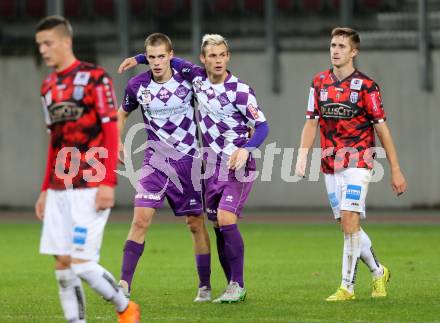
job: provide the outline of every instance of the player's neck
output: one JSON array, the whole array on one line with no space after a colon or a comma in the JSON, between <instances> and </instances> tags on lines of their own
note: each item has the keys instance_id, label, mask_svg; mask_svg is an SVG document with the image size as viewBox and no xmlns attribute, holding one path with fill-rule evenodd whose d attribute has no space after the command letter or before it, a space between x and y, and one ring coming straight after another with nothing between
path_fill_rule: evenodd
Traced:
<instances>
[{"instance_id":1,"label":"player's neck","mask_svg":"<svg viewBox=\"0 0 440 323\"><path fill-rule=\"evenodd\" d=\"M62 71L66 69L72 65L77 59L76 58L73 54L71 54L66 55L66 56L61 63L55 66L55 70L57 73Z\"/></svg>"},{"instance_id":2,"label":"player's neck","mask_svg":"<svg viewBox=\"0 0 440 323\"><path fill-rule=\"evenodd\" d=\"M157 76L153 75L153 80L157 83L165 83L171 79L173 74L171 68L170 68L166 70L166 71L163 75L159 76Z\"/></svg>"},{"instance_id":3,"label":"player's neck","mask_svg":"<svg viewBox=\"0 0 440 323\"><path fill-rule=\"evenodd\" d=\"M209 81L213 84L219 84L224 82L228 76L228 72L226 71L221 75L217 75L212 73L208 73L207 72Z\"/></svg>"},{"instance_id":4,"label":"player's neck","mask_svg":"<svg viewBox=\"0 0 440 323\"><path fill-rule=\"evenodd\" d=\"M340 81L346 78L352 74L355 70L353 64L347 64L347 65L339 67L334 66L333 69L333 73L339 81Z\"/></svg>"}]
</instances>

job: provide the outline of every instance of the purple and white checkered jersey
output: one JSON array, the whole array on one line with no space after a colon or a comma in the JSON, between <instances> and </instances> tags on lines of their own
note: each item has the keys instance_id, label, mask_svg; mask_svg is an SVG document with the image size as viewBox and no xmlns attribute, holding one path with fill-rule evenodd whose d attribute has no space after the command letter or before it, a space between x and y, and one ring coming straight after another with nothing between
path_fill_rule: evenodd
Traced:
<instances>
[{"instance_id":1,"label":"purple and white checkered jersey","mask_svg":"<svg viewBox=\"0 0 440 323\"><path fill-rule=\"evenodd\" d=\"M189 62L175 57L171 62L172 66L182 73L183 77L192 83L195 95L197 99L200 115L200 127L204 146L210 148L216 153L220 155L226 154L228 156L232 154L235 150L242 147L248 142L249 138L248 126L256 127L255 126L266 121L265 117L258 105L253 89L248 85L229 72L227 77L223 83L217 84L212 84L209 80L205 69Z\"/></svg>"},{"instance_id":2,"label":"purple and white checkered jersey","mask_svg":"<svg viewBox=\"0 0 440 323\"><path fill-rule=\"evenodd\" d=\"M122 104L123 111L130 112L136 109L140 105L142 109L144 121L147 126L148 141L157 141L161 148L159 152L165 154L171 153L176 151L190 156L196 156L198 152L198 145L196 135L197 127L195 121L195 114L193 106L193 93L191 83L175 70L173 70L173 75L171 79L164 83L156 83L153 78L151 71L144 72L130 79L125 91L125 97ZM147 147L147 153L149 149L155 150L151 147ZM165 149L162 147L169 147L170 150Z\"/></svg>"}]
</instances>

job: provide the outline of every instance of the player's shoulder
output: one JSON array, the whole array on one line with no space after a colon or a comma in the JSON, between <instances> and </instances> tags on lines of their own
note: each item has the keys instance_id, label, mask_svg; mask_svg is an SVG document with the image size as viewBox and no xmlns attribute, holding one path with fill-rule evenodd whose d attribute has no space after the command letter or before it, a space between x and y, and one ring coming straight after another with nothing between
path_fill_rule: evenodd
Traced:
<instances>
[{"instance_id":1,"label":"player's shoulder","mask_svg":"<svg viewBox=\"0 0 440 323\"><path fill-rule=\"evenodd\" d=\"M321 71L317 73L316 72L314 76L313 74L312 83L316 85L316 84L320 84L330 76L331 70L332 69L328 69Z\"/></svg>"},{"instance_id":2,"label":"player's shoulder","mask_svg":"<svg viewBox=\"0 0 440 323\"><path fill-rule=\"evenodd\" d=\"M129 79L128 83L127 84L128 87L134 89L132 88L137 88L141 85L143 85L145 88L151 82L152 78L152 74L151 70L147 70L147 71L142 72Z\"/></svg>"},{"instance_id":3,"label":"player's shoulder","mask_svg":"<svg viewBox=\"0 0 440 323\"><path fill-rule=\"evenodd\" d=\"M77 82L81 82L85 83L90 80L91 81L98 81L102 79L104 82L108 82L108 79L112 79L111 78L104 68L96 64L88 62L82 61L80 61L80 64L76 73L75 80Z\"/></svg>"},{"instance_id":4,"label":"player's shoulder","mask_svg":"<svg viewBox=\"0 0 440 323\"><path fill-rule=\"evenodd\" d=\"M253 94L253 90L250 84L241 79L236 76L232 74L230 74L230 78L229 76L225 81L225 86L226 88L226 84L233 85L235 84L236 86L236 90L240 92L252 92Z\"/></svg>"},{"instance_id":5,"label":"player's shoulder","mask_svg":"<svg viewBox=\"0 0 440 323\"><path fill-rule=\"evenodd\" d=\"M352 79L352 83L354 79L356 82L360 82L362 83L362 87L366 89L373 88L379 88L378 84L370 77L364 73L359 71L357 69L353 75Z\"/></svg>"},{"instance_id":6,"label":"player's shoulder","mask_svg":"<svg viewBox=\"0 0 440 323\"><path fill-rule=\"evenodd\" d=\"M43 93L50 89L52 84L57 81L57 77L55 72L53 72L51 73L45 77L46 78L42 81L41 88L41 92Z\"/></svg>"}]
</instances>

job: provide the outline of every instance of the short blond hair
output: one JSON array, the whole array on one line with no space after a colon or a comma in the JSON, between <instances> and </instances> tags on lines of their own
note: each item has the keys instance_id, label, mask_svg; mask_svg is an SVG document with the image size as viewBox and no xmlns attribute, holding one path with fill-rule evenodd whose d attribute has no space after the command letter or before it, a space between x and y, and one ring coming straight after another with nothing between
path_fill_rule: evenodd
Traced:
<instances>
[{"instance_id":1,"label":"short blond hair","mask_svg":"<svg viewBox=\"0 0 440 323\"><path fill-rule=\"evenodd\" d=\"M201 52L204 56L204 49L209 45L213 45L217 46L223 44L225 45L228 52L229 52L229 45L227 40L222 36L218 34L205 34L202 39L201 50Z\"/></svg>"}]
</instances>

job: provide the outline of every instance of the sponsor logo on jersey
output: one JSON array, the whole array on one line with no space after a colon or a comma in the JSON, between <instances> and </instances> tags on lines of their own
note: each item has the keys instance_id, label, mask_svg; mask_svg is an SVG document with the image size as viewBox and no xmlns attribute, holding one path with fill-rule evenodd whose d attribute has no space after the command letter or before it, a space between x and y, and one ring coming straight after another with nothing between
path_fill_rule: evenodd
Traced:
<instances>
[{"instance_id":1,"label":"sponsor logo on jersey","mask_svg":"<svg viewBox=\"0 0 440 323\"><path fill-rule=\"evenodd\" d=\"M160 100L168 100L170 98L171 94L167 89L163 88L159 91L159 96L158 96Z\"/></svg>"},{"instance_id":2,"label":"sponsor logo on jersey","mask_svg":"<svg viewBox=\"0 0 440 323\"><path fill-rule=\"evenodd\" d=\"M73 241L74 244L83 245L85 245L87 236L87 228L83 227L78 227L78 226L74 228Z\"/></svg>"},{"instance_id":3,"label":"sponsor logo on jersey","mask_svg":"<svg viewBox=\"0 0 440 323\"><path fill-rule=\"evenodd\" d=\"M84 96L84 87L82 86L76 86L74 87L73 96L72 94L73 99L77 100L81 100Z\"/></svg>"},{"instance_id":4,"label":"sponsor logo on jersey","mask_svg":"<svg viewBox=\"0 0 440 323\"><path fill-rule=\"evenodd\" d=\"M251 114L254 119L258 119L259 117L258 109L255 107L250 103L251 104L248 104L247 108Z\"/></svg>"},{"instance_id":5,"label":"sponsor logo on jersey","mask_svg":"<svg viewBox=\"0 0 440 323\"><path fill-rule=\"evenodd\" d=\"M348 185L347 188L346 195L346 199L348 199L358 201L360 200L362 187L358 185Z\"/></svg>"},{"instance_id":6,"label":"sponsor logo on jersey","mask_svg":"<svg viewBox=\"0 0 440 323\"><path fill-rule=\"evenodd\" d=\"M191 206L197 205L197 201L194 199L190 199L189 204Z\"/></svg>"},{"instance_id":7,"label":"sponsor logo on jersey","mask_svg":"<svg viewBox=\"0 0 440 323\"><path fill-rule=\"evenodd\" d=\"M329 193L328 196L328 198L330 202L331 207L334 208L338 206L339 205L339 201L338 198L337 198L335 193Z\"/></svg>"},{"instance_id":8,"label":"sponsor logo on jersey","mask_svg":"<svg viewBox=\"0 0 440 323\"><path fill-rule=\"evenodd\" d=\"M233 200L233 196L231 195L227 195L225 201L228 202L232 202Z\"/></svg>"},{"instance_id":9,"label":"sponsor logo on jersey","mask_svg":"<svg viewBox=\"0 0 440 323\"><path fill-rule=\"evenodd\" d=\"M152 99L150 91L148 89L142 88L140 98L141 105L142 104L148 105L151 101ZM127 97L128 99L128 94Z\"/></svg>"},{"instance_id":10,"label":"sponsor logo on jersey","mask_svg":"<svg viewBox=\"0 0 440 323\"><path fill-rule=\"evenodd\" d=\"M323 118L327 118L351 119L357 115L353 109L352 107L339 103L330 103L321 107L321 111Z\"/></svg>"},{"instance_id":11,"label":"sponsor logo on jersey","mask_svg":"<svg viewBox=\"0 0 440 323\"><path fill-rule=\"evenodd\" d=\"M90 78L90 72L78 72L75 76L73 83L75 85L80 85L84 86L87 85Z\"/></svg>"},{"instance_id":12,"label":"sponsor logo on jersey","mask_svg":"<svg viewBox=\"0 0 440 323\"><path fill-rule=\"evenodd\" d=\"M320 92L320 101L327 101L328 97L328 91L325 89L321 89Z\"/></svg>"},{"instance_id":13,"label":"sponsor logo on jersey","mask_svg":"<svg viewBox=\"0 0 440 323\"><path fill-rule=\"evenodd\" d=\"M354 78L353 78L350 83L350 89L357 90L361 90L362 85L363 81L362 79Z\"/></svg>"},{"instance_id":14,"label":"sponsor logo on jersey","mask_svg":"<svg viewBox=\"0 0 440 323\"><path fill-rule=\"evenodd\" d=\"M149 194L137 194L135 197L135 198L140 199L144 199L158 201L161 199L161 195L159 194L155 194L151 193Z\"/></svg>"},{"instance_id":15,"label":"sponsor logo on jersey","mask_svg":"<svg viewBox=\"0 0 440 323\"><path fill-rule=\"evenodd\" d=\"M52 125L54 123L70 121L76 121L82 116L84 111L84 107L79 107L76 103L70 102L60 102L49 107L49 114Z\"/></svg>"},{"instance_id":16,"label":"sponsor logo on jersey","mask_svg":"<svg viewBox=\"0 0 440 323\"><path fill-rule=\"evenodd\" d=\"M358 102L358 92L351 92L350 95L350 102L354 104Z\"/></svg>"}]
</instances>

